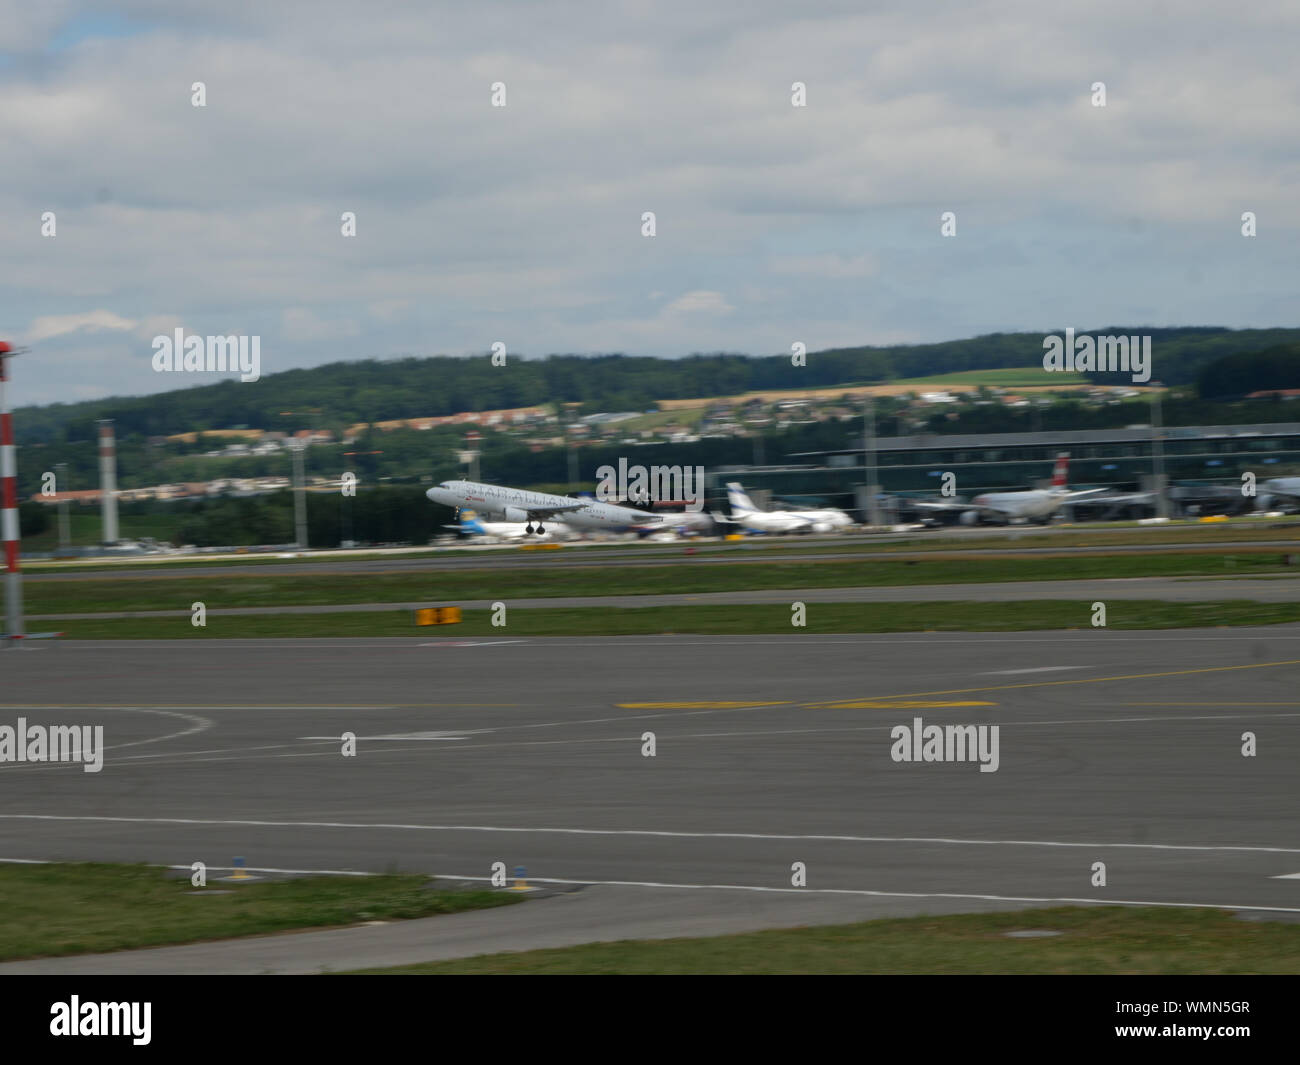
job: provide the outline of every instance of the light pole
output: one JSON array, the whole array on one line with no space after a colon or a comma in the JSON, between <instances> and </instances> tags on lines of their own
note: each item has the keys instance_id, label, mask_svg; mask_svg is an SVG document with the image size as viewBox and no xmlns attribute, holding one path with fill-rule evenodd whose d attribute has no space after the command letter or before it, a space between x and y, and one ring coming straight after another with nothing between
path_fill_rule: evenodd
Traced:
<instances>
[{"instance_id":1,"label":"light pole","mask_svg":"<svg viewBox=\"0 0 1300 1065\"><path fill-rule=\"evenodd\" d=\"M295 529L295 546L300 550L305 550L307 546L307 529L304 478L304 453L307 445L305 440L296 440L292 444Z\"/></svg>"},{"instance_id":2,"label":"light pole","mask_svg":"<svg viewBox=\"0 0 1300 1065\"><path fill-rule=\"evenodd\" d=\"M355 485L352 492L345 491L341 492L341 503L343 515L343 534L341 546L353 546L352 532L351 505L350 500L355 491ZM370 451L352 451L343 453L344 457L349 457L369 455L383 455L383 450L372 450Z\"/></svg>"},{"instance_id":3,"label":"light pole","mask_svg":"<svg viewBox=\"0 0 1300 1065\"><path fill-rule=\"evenodd\" d=\"M1153 439L1153 469L1157 499L1157 516L1162 519L1168 519L1167 494L1165 488L1165 478L1163 444L1163 434L1161 418L1161 391L1162 387L1160 382L1151 382L1152 427Z\"/></svg>"},{"instance_id":4,"label":"light pole","mask_svg":"<svg viewBox=\"0 0 1300 1065\"><path fill-rule=\"evenodd\" d=\"M293 460L293 480L295 523L295 545L300 550L307 550L307 525L304 476L304 452L308 444L308 437L291 438L290 446ZM287 411L280 412L280 416L291 416L307 414L320 416L322 408L309 408L298 412ZM318 418L312 417L312 422L318 422Z\"/></svg>"},{"instance_id":5,"label":"light pole","mask_svg":"<svg viewBox=\"0 0 1300 1065\"><path fill-rule=\"evenodd\" d=\"M70 532L67 495L68 489L66 482L66 463L61 462L56 464L58 493L59 497L57 504L59 539L59 552L61 556L70 549Z\"/></svg>"},{"instance_id":6,"label":"light pole","mask_svg":"<svg viewBox=\"0 0 1300 1065\"><path fill-rule=\"evenodd\" d=\"M879 526L880 520L877 481L877 464L875 432L874 394L868 393L864 402L864 460L868 497L868 525Z\"/></svg>"},{"instance_id":7,"label":"light pole","mask_svg":"<svg viewBox=\"0 0 1300 1065\"><path fill-rule=\"evenodd\" d=\"M571 491L579 481L578 468L578 459L575 444L576 426L566 423L565 431L567 458L567 472L568 487Z\"/></svg>"},{"instance_id":8,"label":"light pole","mask_svg":"<svg viewBox=\"0 0 1300 1065\"><path fill-rule=\"evenodd\" d=\"M472 482L478 483L480 476L480 469L479 465L481 433L476 430L468 430L464 436L466 448L464 453L467 457L468 479Z\"/></svg>"}]
</instances>

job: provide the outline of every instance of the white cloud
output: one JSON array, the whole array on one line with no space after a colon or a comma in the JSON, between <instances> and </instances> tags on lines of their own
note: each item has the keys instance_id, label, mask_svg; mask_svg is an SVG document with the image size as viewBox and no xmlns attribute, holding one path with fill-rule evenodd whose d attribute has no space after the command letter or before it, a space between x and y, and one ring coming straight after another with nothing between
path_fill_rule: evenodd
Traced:
<instances>
[{"instance_id":1,"label":"white cloud","mask_svg":"<svg viewBox=\"0 0 1300 1065\"><path fill-rule=\"evenodd\" d=\"M703 313L715 314L732 312L735 308L727 303L722 293L706 290L695 290L686 293L665 305L660 312L664 315Z\"/></svg>"},{"instance_id":2,"label":"white cloud","mask_svg":"<svg viewBox=\"0 0 1300 1065\"><path fill-rule=\"evenodd\" d=\"M93 311L70 314L42 316L33 320L26 331L25 339L32 343L78 332L124 331L134 329L138 323L110 311L101 309Z\"/></svg>"},{"instance_id":3,"label":"white cloud","mask_svg":"<svg viewBox=\"0 0 1300 1065\"><path fill-rule=\"evenodd\" d=\"M1129 308L1158 308L1162 321L1234 325L1293 325L1300 235L1300 75L1290 57L1300 18L1292 0L1260 0L1225 20L1220 5L1186 0L1176 18L1120 0L1055 12L1029 0L930 5L823 0L809 10L767 0L611 4L597 19L583 5L557 0L569 20L527 4L435 5L428 10L383 0L305 0L215 7L199 0L121 0L122 24L106 30L96 3L0 1L0 143L13 144L0 193L0 319L52 348L32 369L52 391L74 373L52 342L70 330L225 333L255 331L276 342L277 365L311 365L347 356L476 351L503 337L514 351L622 350L674 356L707 347L775 353L817 329L838 344L901 336L930 340L1078 320L1114 322ZM1258 212L1261 237L1246 241L1236 232L1242 210ZM942 210L958 212L958 237L939 237ZM509 107L490 108L489 85L507 82ZM808 108L790 107L791 81L808 83ZM1092 81L1107 81L1108 107L1088 105ZM640 237L641 211L657 211L657 238ZM190 107L189 85L206 81L208 107ZM340 235L340 212L357 212L357 237ZM42 238L39 217L57 211L58 237ZM99 319L67 314L67 307L114 307ZM1187 284L1186 263L1204 264L1202 282ZM346 354L321 341L352 339Z\"/></svg>"}]
</instances>

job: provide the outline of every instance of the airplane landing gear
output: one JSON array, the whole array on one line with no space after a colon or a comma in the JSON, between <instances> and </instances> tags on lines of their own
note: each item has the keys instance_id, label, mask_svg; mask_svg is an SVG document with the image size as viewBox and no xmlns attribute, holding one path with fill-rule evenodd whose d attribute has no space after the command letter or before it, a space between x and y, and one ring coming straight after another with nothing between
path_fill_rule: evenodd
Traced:
<instances>
[{"instance_id":1,"label":"airplane landing gear","mask_svg":"<svg viewBox=\"0 0 1300 1065\"><path fill-rule=\"evenodd\" d=\"M535 532L533 526L530 521L526 526L524 531L526 535L531 535Z\"/></svg>"},{"instance_id":2,"label":"airplane landing gear","mask_svg":"<svg viewBox=\"0 0 1300 1065\"><path fill-rule=\"evenodd\" d=\"M537 524L536 531L538 535L545 535L545 529L543 525Z\"/></svg>"}]
</instances>

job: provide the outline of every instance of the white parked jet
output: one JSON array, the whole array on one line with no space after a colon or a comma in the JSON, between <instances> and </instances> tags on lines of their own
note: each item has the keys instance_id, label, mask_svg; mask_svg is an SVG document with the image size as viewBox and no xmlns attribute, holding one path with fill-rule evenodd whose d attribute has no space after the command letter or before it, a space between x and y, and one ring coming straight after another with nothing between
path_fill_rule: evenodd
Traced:
<instances>
[{"instance_id":1,"label":"white parked jet","mask_svg":"<svg viewBox=\"0 0 1300 1065\"><path fill-rule=\"evenodd\" d=\"M789 511L759 511L738 482L728 482L726 486L731 510L731 521L749 530L773 533L798 533L830 530L830 526L823 523L821 529L809 516Z\"/></svg>"},{"instance_id":2,"label":"white parked jet","mask_svg":"<svg viewBox=\"0 0 1300 1065\"><path fill-rule=\"evenodd\" d=\"M663 517L634 509L596 501L467 481L446 481L428 490L425 495L432 501L456 508L469 507L490 515L500 515L509 523L525 522L525 535L537 534L545 533L544 520L551 518L562 518L564 524L573 530L618 532L663 521Z\"/></svg>"},{"instance_id":3,"label":"white parked jet","mask_svg":"<svg viewBox=\"0 0 1300 1065\"><path fill-rule=\"evenodd\" d=\"M1291 511L1300 507L1300 477L1293 476L1268 479L1263 483L1256 500L1257 509L1264 511L1281 510Z\"/></svg>"},{"instance_id":4,"label":"white parked jet","mask_svg":"<svg viewBox=\"0 0 1300 1065\"><path fill-rule=\"evenodd\" d=\"M790 508L788 512L807 518L814 523L814 531L820 532L850 527L854 524L852 518L843 510L836 508L813 509L805 508Z\"/></svg>"},{"instance_id":5,"label":"white parked jet","mask_svg":"<svg viewBox=\"0 0 1300 1065\"><path fill-rule=\"evenodd\" d=\"M1032 521L1047 525L1061 505L1072 500L1095 496L1106 491L1102 489L1071 491L1067 489L1068 454L1062 453L1057 456L1050 488L1021 491L986 493L974 497L969 503L955 502L917 501L912 505L924 513L947 512L958 512L961 524L974 525L983 520L1006 524L1016 524Z\"/></svg>"},{"instance_id":6,"label":"white parked jet","mask_svg":"<svg viewBox=\"0 0 1300 1065\"><path fill-rule=\"evenodd\" d=\"M523 538L530 535L539 535L554 538L563 538L569 531L563 522L554 521L547 532L536 534L532 533L526 522L504 522L484 521L473 509L461 509L458 514L457 524L444 525L444 528L454 529L464 535L494 542L508 541Z\"/></svg>"}]
</instances>

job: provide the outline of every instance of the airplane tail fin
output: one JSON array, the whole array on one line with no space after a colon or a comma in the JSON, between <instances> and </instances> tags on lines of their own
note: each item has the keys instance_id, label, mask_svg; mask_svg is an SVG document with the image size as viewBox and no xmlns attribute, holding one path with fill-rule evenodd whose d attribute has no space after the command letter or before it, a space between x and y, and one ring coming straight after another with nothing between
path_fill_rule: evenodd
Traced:
<instances>
[{"instance_id":1,"label":"airplane tail fin","mask_svg":"<svg viewBox=\"0 0 1300 1065\"><path fill-rule=\"evenodd\" d=\"M729 503L733 513L754 513L757 509L738 482L728 482L726 486Z\"/></svg>"},{"instance_id":2,"label":"airplane tail fin","mask_svg":"<svg viewBox=\"0 0 1300 1065\"><path fill-rule=\"evenodd\" d=\"M464 508L459 511L459 524L461 531L469 533L481 533L484 531L476 511L468 508Z\"/></svg>"},{"instance_id":3,"label":"airplane tail fin","mask_svg":"<svg viewBox=\"0 0 1300 1065\"><path fill-rule=\"evenodd\" d=\"M1068 470L1068 463L1069 457L1068 453L1059 453L1057 457L1053 472L1051 484L1053 488L1059 489L1063 489L1067 486Z\"/></svg>"}]
</instances>

